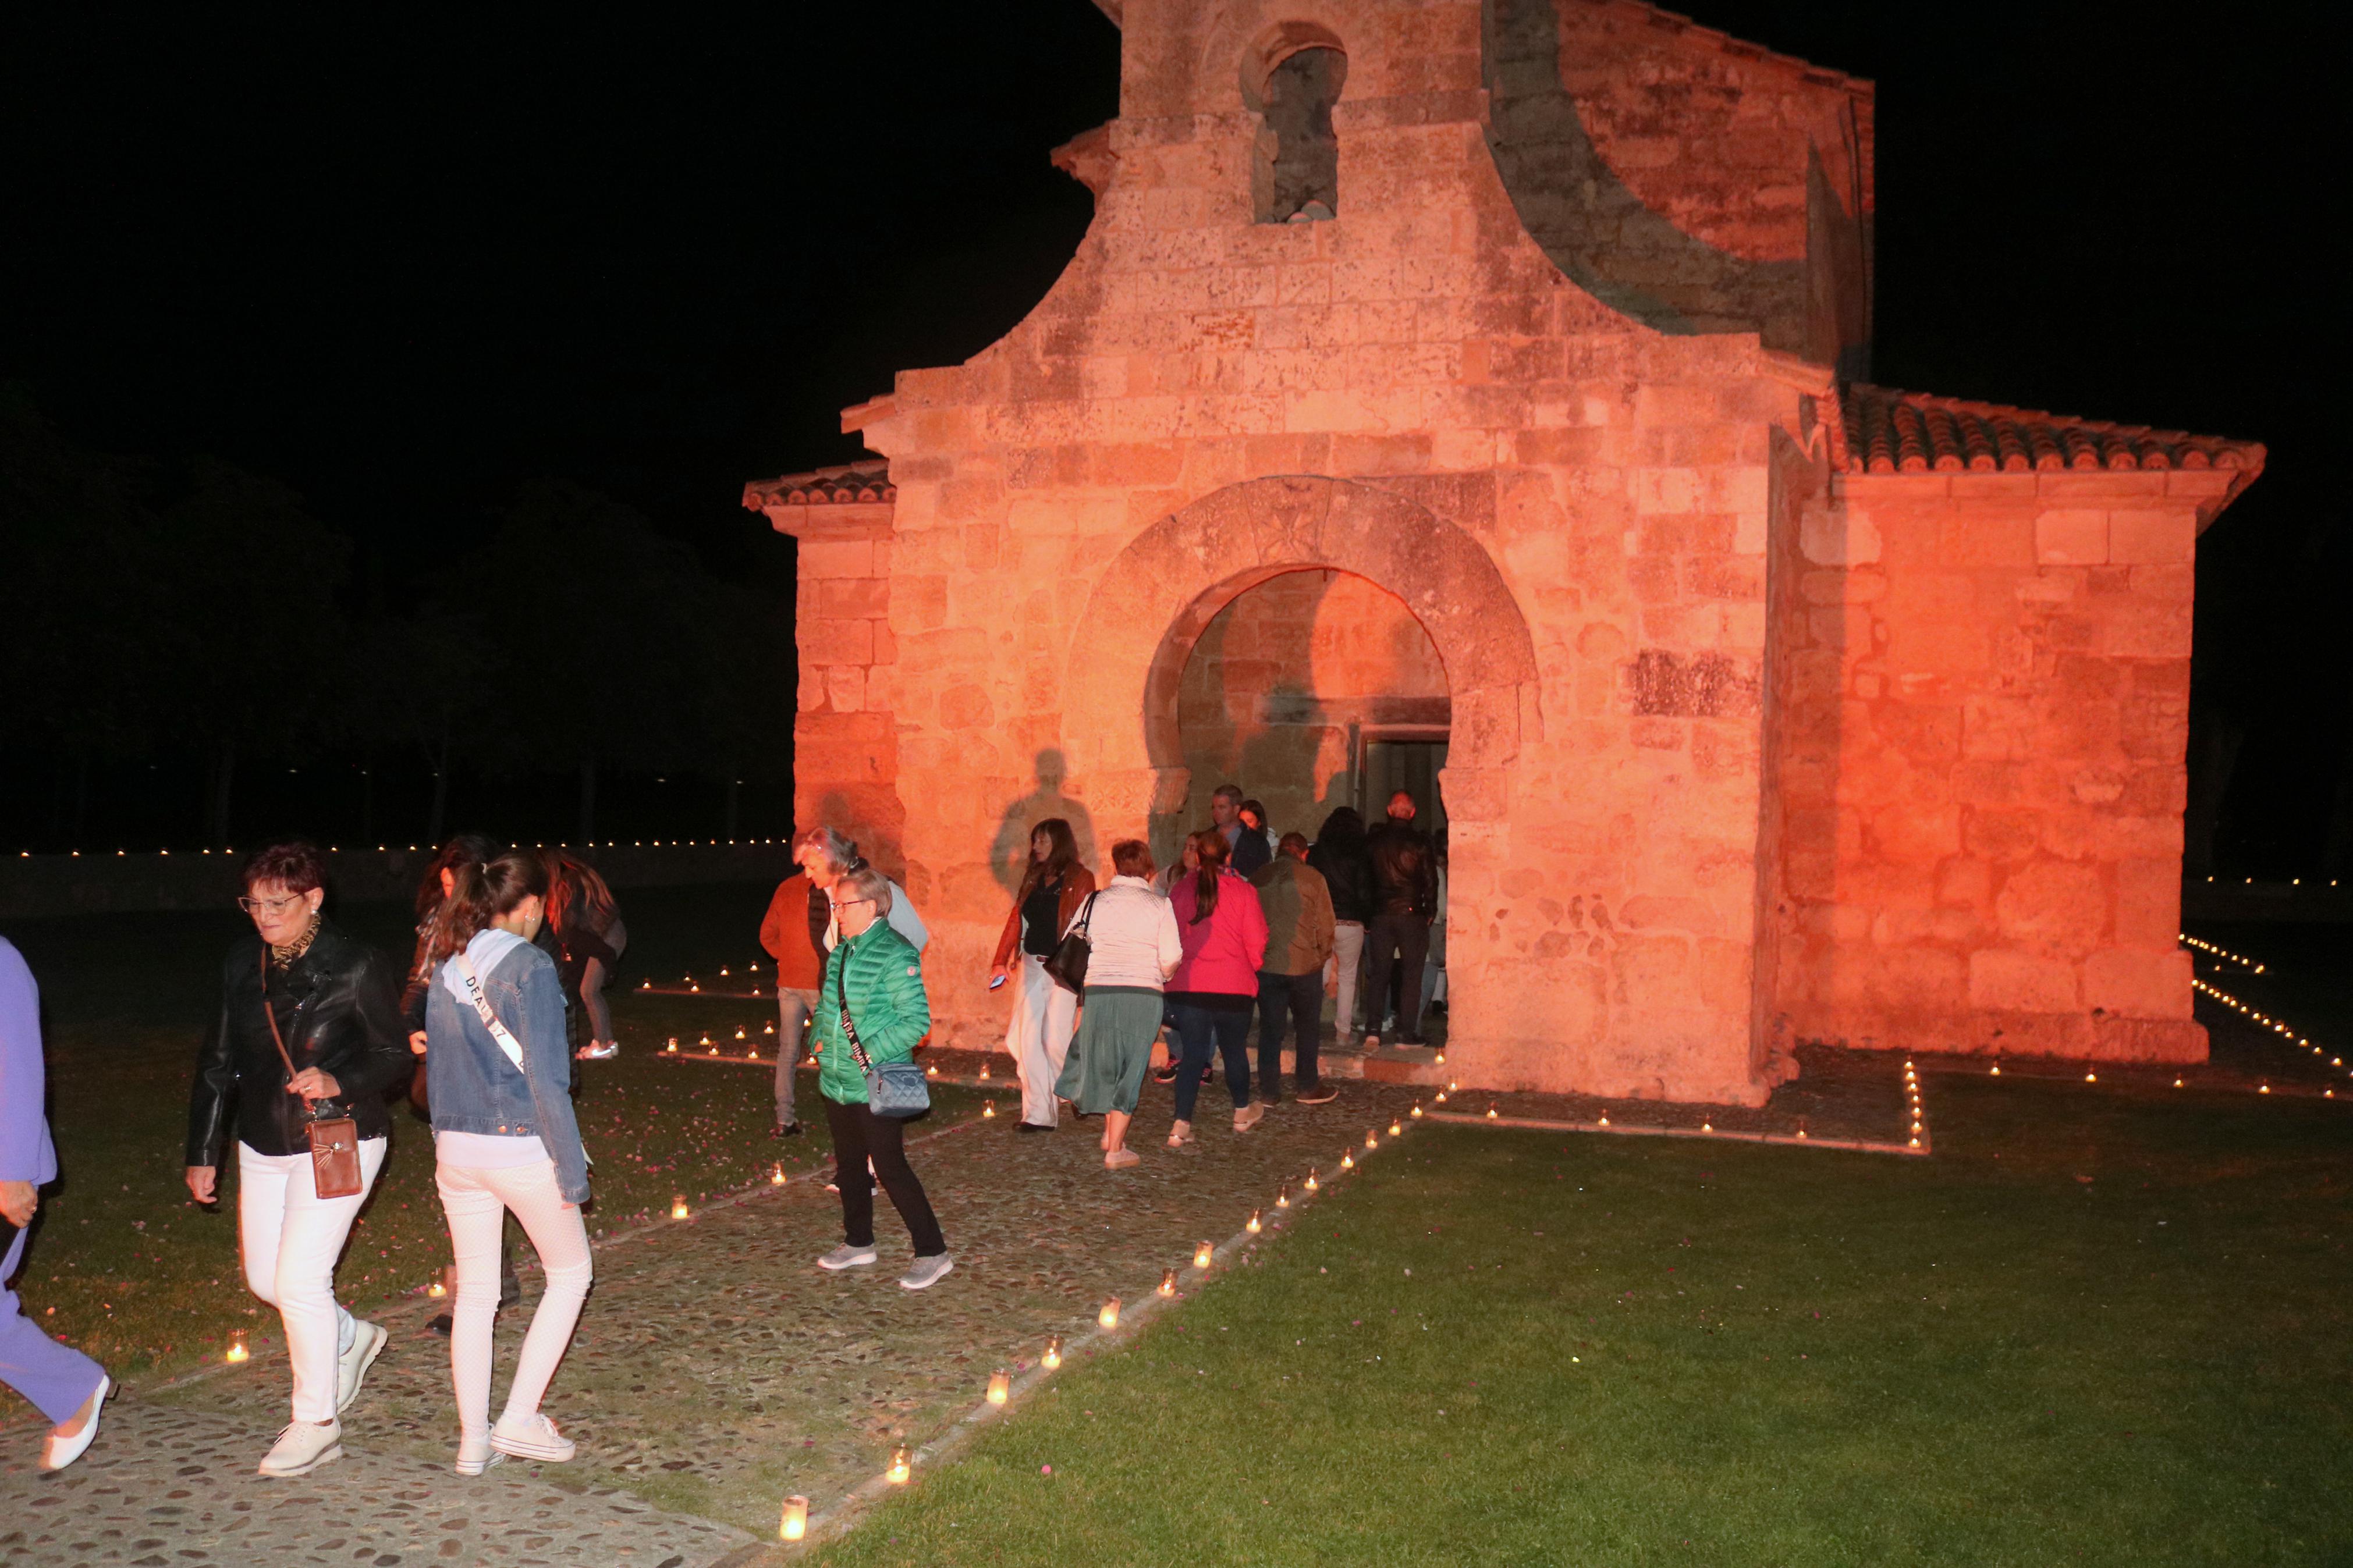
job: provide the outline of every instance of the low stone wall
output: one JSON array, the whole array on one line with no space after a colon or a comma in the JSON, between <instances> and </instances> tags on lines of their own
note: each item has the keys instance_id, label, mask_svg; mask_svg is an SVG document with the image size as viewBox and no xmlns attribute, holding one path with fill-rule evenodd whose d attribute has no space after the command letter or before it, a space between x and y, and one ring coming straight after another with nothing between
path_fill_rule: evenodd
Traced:
<instances>
[{"instance_id":1,"label":"low stone wall","mask_svg":"<svg viewBox=\"0 0 2353 1568\"><path fill-rule=\"evenodd\" d=\"M179 852L25 855L0 861L0 919L114 912L197 910L227 906L237 895L242 853ZM780 879L791 870L788 840L662 841L577 849L617 889L717 882ZM431 852L423 848L372 851L336 848L329 855L331 895L344 902L396 901L410 899Z\"/></svg>"}]
</instances>

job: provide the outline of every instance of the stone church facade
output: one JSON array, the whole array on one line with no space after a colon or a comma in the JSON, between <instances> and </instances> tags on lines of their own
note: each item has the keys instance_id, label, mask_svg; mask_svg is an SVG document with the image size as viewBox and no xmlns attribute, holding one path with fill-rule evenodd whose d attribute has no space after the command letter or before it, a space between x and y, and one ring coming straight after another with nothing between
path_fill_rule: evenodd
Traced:
<instances>
[{"instance_id":1,"label":"stone church facade","mask_svg":"<svg viewBox=\"0 0 2353 1568\"><path fill-rule=\"evenodd\" d=\"M2177 934L2195 539L2262 468L2261 447L1898 391L1871 384L1873 87L1620 0L1101 0L1124 31L1120 117L1052 154L1095 194L1096 218L1061 279L1017 329L963 365L902 372L892 392L843 416L881 460L749 485L744 500L799 542L798 820L843 826L910 887L936 935L926 960L941 1038L982 1047L1002 1038L1004 1002L981 984L1030 822L1066 815L1097 868L1114 837L1148 837L1164 858L1229 774L1303 832L1360 789L1375 747L1444 746L1438 787L1449 839L1450 1076L1484 1085L1752 1103L1789 1071L1794 1043L2185 1061L2205 1052Z\"/></svg>"}]
</instances>

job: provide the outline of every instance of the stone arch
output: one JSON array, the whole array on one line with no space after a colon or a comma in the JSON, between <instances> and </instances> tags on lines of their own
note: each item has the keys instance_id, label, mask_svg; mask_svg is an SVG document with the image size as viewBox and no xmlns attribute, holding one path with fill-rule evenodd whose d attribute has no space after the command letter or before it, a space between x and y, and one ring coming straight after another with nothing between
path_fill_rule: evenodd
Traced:
<instances>
[{"instance_id":1,"label":"stone arch","mask_svg":"<svg viewBox=\"0 0 2353 1568\"><path fill-rule=\"evenodd\" d=\"M1335 569L1364 577L1402 600L1428 632L1447 670L1453 736L1445 781L1449 814L1458 821L1494 821L1503 815L1503 774L1524 742L1541 739L1536 658L1525 616L1491 556L1470 533L1407 497L1364 483L1317 476L1276 476L1241 482L1207 495L1147 527L1112 561L1091 595L1065 666L1063 745L1106 816L1138 823L1177 811L1187 791L1176 700L1185 663L1203 629L1234 597L1278 574L1303 569Z\"/></svg>"}]
</instances>

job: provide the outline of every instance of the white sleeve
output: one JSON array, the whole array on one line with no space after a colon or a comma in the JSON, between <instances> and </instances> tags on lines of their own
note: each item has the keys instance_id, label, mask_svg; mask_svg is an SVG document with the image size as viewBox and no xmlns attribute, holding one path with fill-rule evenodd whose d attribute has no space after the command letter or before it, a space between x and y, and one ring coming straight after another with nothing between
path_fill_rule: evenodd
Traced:
<instances>
[{"instance_id":1,"label":"white sleeve","mask_svg":"<svg viewBox=\"0 0 2353 1568\"><path fill-rule=\"evenodd\" d=\"M892 901L887 919L892 927L907 939L920 954L928 942L928 931L903 888L894 880L890 883Z\"/></svg>"},{"instance_id":2,"label":"white sleeve","mask_svg":"<svg viewBox=\"0 0 2353 1568\"><path fill-rule=\"evenodd\" d=\"M1164 984L1174 973L1183 958L1182 939L1173 910L1173 905L1166 899L1157 900L1157 933L1158 954Z\"/></svg>"}]
</instances>

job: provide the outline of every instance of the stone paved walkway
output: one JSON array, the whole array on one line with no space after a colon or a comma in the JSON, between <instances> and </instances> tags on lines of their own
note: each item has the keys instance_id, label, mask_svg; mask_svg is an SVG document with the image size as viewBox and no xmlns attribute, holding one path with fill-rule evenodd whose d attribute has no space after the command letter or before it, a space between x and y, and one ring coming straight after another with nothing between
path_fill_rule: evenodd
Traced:
<instances>
[{"instance_id":1,"label":"stone paved walkway","mask_svg":"<svg viewBox=\"0 0 2353 1568\"><path fill-rule=\"evenodd\" d=\"M0 1479L0 1563L98 1563L541 1562L701 1568L773 1539L781 1499L799 1492L823 1515L882 1470L895 1444L923 1445L975 1407L992 1370L1026 1371L1050 1334L1082 1335L1106 1295L1140 1300L1199 1243L1232 1237L1255 1207L1275 1222L1274 1192L1316 1165L1324 1173L1430 1090L1357 1081L1323 1108L1282 1103L1251 1134L1234 1135L1223 1088L1204 1091L1196 1148L1166 1151L1168 1090L1149 1085L1136 1143L1145 1163L1115 1175L1102 1169L1094 1123L1066 1122L1053 1137L1016 1134L1018 1097L1001 1099L997 1119L935 1128L911 1152L950 1237L955 1272L922 1295L898 1289L907 1240L887 1205L877 1216L881 1265L834 1277L812 1265L839 1237L839 1203L816 1179L748 1192L679 1223L659 1223L599 1244L596 1286L546 1405L581 1448L568 1466L510 1464L471 1481L447 1469L456 1442L445 1342L426 1328L438 1304L417 1298L383 1317L394 1338L345 1423L347 1458L292 1483L262 1483L250 1470L287 1415L283 1348L259 1341L252 1363L111 1405L104 1438L88 1459L56 1480L34 1475L32 1434L12 1433ZM1863 1070L1847 1115L1875 1125L1894 1108L1895 1063ZM499 1366L511 1369L527 1310L501 1314ZM526 1309L537 1292L526 1264Z\"/></svg>"}]
</instances>

